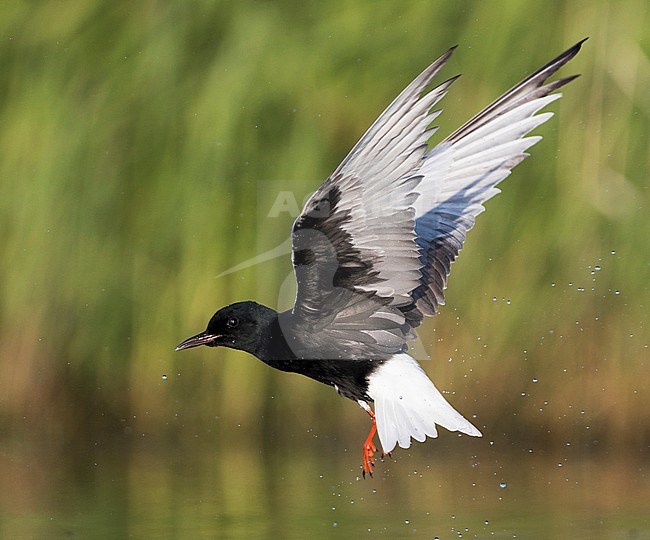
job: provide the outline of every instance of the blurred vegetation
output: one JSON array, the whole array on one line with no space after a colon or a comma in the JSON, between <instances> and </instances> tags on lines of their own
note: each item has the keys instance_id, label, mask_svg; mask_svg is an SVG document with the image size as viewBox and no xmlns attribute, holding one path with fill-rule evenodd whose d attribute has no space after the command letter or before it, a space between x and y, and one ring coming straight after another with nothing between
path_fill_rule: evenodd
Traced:
<instances>
[{"instance_id":1,"label":"blurred vegetation","mask_svg":"<svg viewBox=\"0 0 650 540\"><path fill-rule=\"evenodd\" d=\"M537 131L545 137L503 185L504 193L489 203L452 272L445 309L421 328L421 341L434 360L424 366L462 414L472 415L489 439L526 440L544 447L572 445L646 451L650 442L650 399L648 393L650 258L648 166L650 161L650 8L646 2L391 2L318 3L278 2L5 2L0 17L0 231L0 424L6 440L37 440L54 454L140 435L181 442L198 435L236 446L238 438L282 445L285 435L312 430L354 443L368 421L354 404L338 398L329 388L300 377L280 374L238 352L204 349L174 354L175 344L204 327L214 310L235 300L254 299L273 307L285 301L277 293L292 269L288 255L218 278L228 268L276 247L287 238L293 215L267 216L279 193L290 192L299 203L329 174L388 102L427 64L453 44L460 45L443 76L463 75L443 102L441 137L533 70L586 35L592 37L563 74L583 73L551 107L557 116Z\"/></svg>"}]
</instances>

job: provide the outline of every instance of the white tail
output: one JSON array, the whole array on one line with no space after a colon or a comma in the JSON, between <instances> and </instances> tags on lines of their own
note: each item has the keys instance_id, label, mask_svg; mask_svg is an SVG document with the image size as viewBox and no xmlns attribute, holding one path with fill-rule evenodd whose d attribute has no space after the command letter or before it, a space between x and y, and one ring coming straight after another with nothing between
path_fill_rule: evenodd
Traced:
<instances>
[{"instance_id":1,"label":"white tail","mask_svg":"<svg viewBox=\"0 0 650 540\"><path fill-rule=\"evenodd\" d=\"M427 436L437 437L437 424L451 431L459 431L468 435L480 437L482 433L451 406L440 393L417 362L407 354L397 354L383 364L369 376L368 395L375 401L375 414L378 433L382 448L385 453L392 451L397 444L403 448L410 448L411 438L423 443Z\"/></svg>"}]
</instances>

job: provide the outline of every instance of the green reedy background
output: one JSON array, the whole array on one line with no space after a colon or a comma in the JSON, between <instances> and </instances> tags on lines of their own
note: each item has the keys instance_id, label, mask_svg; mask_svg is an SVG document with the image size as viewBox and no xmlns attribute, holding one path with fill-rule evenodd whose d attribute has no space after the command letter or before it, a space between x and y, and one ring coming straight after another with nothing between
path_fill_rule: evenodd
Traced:
<instances>
[{"instance_id":1,"label":"green reedy background","mask_svg":"<svg viewBox=\"0 0 650 540\"><path fill-rule=\"evenodd\" d=\"M455 43L459 46L442 77L463 73L443 102L434 143L523 77L583 37L591 38L561 74L583 73L550 108L556 116L536 131L545 137L502 186L503 194L488 203L451 273L445 308L421 328L420 339L433 359L423 365L453 403L491 438L502 433L552 449L570 442L584 449L647 452L650 436L650 398L648 393L650 237L648 170L650 159L650 19L646 2L510 2L327 3L272 2L6 2L0 14L0 371L0 425L6 441L34 440L54 455L140 435L185 444L195 436L232 445L271 440L281 446L287 433L312 430L354 443L368 421L356 406L308 379L276 373L244 354L222 350L172 351L179 341L203 329L212 313L224 304L250 298L274 307L283 302L277 290L292 271L288 255L218 278L219 273L286 240L293 219L289 213L268 217L278 193L289 192L299 203L320 184L393 97L431 61Z\"/></svg>"}]
</instances>

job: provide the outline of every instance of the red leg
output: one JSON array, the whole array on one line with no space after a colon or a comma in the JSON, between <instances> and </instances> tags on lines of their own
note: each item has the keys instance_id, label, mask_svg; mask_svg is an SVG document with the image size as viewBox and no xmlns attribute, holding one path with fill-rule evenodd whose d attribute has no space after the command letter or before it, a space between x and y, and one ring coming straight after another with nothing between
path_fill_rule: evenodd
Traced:
<instances>
[{"instance_id":1,"label":"red leg","mask_svg":"<svg viewBox=\"0 0 650 540\"><path fill-rule=\"evenodd\" d=\"M371 477L373 473L371 469L375 466L374 459L374 455L377 449L373 442L373 439L377 430L376 421L374 413L370 410L367 411L371 418L372 422L370 432L363 445L363 451L362 472L364 479L367 472Z\"/></svg>"}]
</instances>

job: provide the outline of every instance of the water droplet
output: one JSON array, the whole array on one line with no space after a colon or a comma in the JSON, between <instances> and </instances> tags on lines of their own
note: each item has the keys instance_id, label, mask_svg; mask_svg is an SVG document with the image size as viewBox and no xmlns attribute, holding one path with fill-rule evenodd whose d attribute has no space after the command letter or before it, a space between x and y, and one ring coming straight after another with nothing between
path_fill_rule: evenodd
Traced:
<instances>
[{"instance_id":1,"label":"water droplet","mask_svg":"<svg viewBox=\"0 0 650 540\"><path fill-rule=\"evenodd\" d=\"M507 485L505 482L501 482L499 485L499 488L504 489L508 486Z\"/></svg>"},{"instance_id":2,"label":"water droplet","mask_svg":"<svg viewBox=\"0 0 650 540\"><path fill-rule=\"evenodd\" d=\"M167 380L167 375L165 374L162 375L162 380Z\"/></svg>"}]
</instances>

